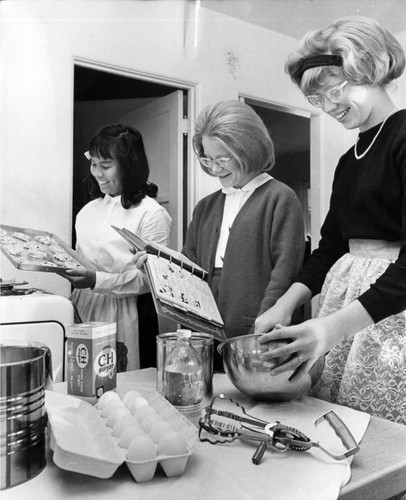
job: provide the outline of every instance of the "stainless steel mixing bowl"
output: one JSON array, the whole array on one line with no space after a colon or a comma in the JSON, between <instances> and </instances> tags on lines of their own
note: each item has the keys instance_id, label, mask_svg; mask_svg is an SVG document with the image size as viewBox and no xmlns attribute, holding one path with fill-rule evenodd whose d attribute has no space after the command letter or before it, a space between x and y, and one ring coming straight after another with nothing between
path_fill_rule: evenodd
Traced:
<instances>
[{"instance_id":1,"label":"stainless steel mixing bowl","mask_svg":"<svg viewBox=\"0 0 406 500\"><path fill-rule=\"evenodd\" d=\"M258 339L262 334L254 334L231 338L218 346L218 351L223 357L223 363L225 371L233 385L244 394L256 399L271 401L282 401L295 399L306 393L320 376L323 366L322 360L318 361L312 368L310 372L298 382L293 383L288 380L294 371L287 372L277 375L271 375L269 367L282 363L281 359L275 360L270 363L264 363L260 358L260 354L268 350L267 344L258 344ZM281 344L276 340L273 344L276 348L276 343Z\"/></svg>"}]
</instances>

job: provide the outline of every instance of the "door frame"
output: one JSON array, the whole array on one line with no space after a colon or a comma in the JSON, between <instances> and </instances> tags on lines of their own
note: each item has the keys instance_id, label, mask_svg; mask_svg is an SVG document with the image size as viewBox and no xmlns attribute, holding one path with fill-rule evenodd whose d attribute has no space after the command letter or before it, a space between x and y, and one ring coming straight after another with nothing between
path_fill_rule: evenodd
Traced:
<instances>
[{"instance_id":1,"label":"door frame","mask_svg":"<svg viewBox=\"0 0 406 500\"><path fill-rule=\"evenodd\" d=\"M186 203L183 203L182 224L185 232L197 200L196 171L196 161L194 157L192 144L193 128L196 116L196 105L198 98L198 83L166 77L112 64L74 56L72 63L72 69L73 75L75 66L80 66L97 71L102 71L125 77L173 87L187 92L187 124L186 131L183 124L183 135L186 137L187 151L183 156L183 190L182 199L186 194ZM74 107L74 103L72 106L72 122L73 124Z\"/></svg>"},{"instance_id":2,"label":"door frame","mask_svg":"<svg viewBox=\"0 0 406 500\"><path fill-rule=\"evenodd\" d=\"M120 123L131 125L141 132L150 168L150 181L159 186L159 196L155 199L166 208L172 218L169 247L175 250L180 250L183 246L183 214L184 210L183 201L188 199L183 190L183 185L187 178L184 171L183 158L184 153L183 130L179 125L183 125L184 99L185 95L183 90L175 89L170 93L159 97L134 109L127 110L117 118ZM167 144L167 147L161 148L159 144Z\"/></svg>"}]
</instances>

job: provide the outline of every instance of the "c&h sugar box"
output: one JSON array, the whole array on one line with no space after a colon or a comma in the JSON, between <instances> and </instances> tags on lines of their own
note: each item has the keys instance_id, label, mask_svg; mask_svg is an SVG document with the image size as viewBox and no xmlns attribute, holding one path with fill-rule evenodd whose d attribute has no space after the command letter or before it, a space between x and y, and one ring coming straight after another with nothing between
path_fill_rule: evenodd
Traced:
<instances>
[{"instance_id":1,"label":"c&h sugar box","mask_svg":"<svg viewBox=\"0 0 406 500\"><path fill-rule=\"evenodd\" d=\"M70 326L67 333L67 394L83 397L93 402L105 392L116 388L116 368L117 364L116 343L116 323L94 322L89 322Z\"/></svg>"}]
</instances>

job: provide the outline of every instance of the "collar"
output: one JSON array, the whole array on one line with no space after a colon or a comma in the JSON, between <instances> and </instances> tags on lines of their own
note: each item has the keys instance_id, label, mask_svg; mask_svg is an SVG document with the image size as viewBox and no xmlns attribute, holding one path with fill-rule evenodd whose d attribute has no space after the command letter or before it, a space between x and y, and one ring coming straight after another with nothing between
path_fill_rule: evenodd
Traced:
<instances>
[{"instance_id":1,"label":"collar","mask_svg":"<svg viewBox=\"0 0 406 500\"><path fill-rule=\"evenodd\" d=\"M244 192L252 192L260 186L272 178L268 173L262 172L255 177L249 182L241 188L227 187L222 187L222 192L227 195L232 194Z\"/></svg>"},{"instance_id":2,"label":"collar","mask_svg":"<svg viewBox=\"0 0 406 500\"><path fill-rule=\"evenodd\" d=\"M102 200L104 204L115 203L113 204L121 203L121 195L118 195L113 197L107 194L105 194Z\"/></svg>"}]
</instances>

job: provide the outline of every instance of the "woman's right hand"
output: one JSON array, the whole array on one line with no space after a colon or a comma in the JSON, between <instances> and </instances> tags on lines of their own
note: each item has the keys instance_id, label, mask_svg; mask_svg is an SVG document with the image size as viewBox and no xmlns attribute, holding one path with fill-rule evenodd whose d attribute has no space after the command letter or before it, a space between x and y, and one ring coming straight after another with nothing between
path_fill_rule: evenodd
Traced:
<instances>
[{"instance_id":1,"label":"woman's right hand","mask_svg":"<svg viewBox=\"0 0 406 500\"><path fill-rule=\"evenodd\" d=\"M68 269L60 273L59 274L70 281L70 282L75 288L82 289L88 288L93 289L96 283L96 272L92 269L88 269L82 266L75 269Z\"/></svg>"},{"instance_id":2,"label":"woman's right hand","mask_svg":"<svg viewBox=\"0 0 406 500\"><path fill-rule=\"evenodd\" d=\"M132 258L132 262L135 263L137 269L144 271L143 265L146 261L148 257L148 255L146 251L138 251L140 252L136 252Z\"/></svg>"},{"instance_id":3,"label":"woman's right hand","mask_svg":"<svg viewBox=\"0 0 406 500\"><path fill-rule=\"evenodd\" d=\"M270 373L275 376L281 373L289 371L294 371L288 380L295 382L307 374L316 361L335 345L334 335L330 335L327 333L333 329L328 326L331 322L329 317L308 320L298 325L284 327L284 326L277 325L272 332L264 334L258 339L259 344L267 344L268 350L260 355L263 361L272 363L276 360L284 360L270 369Z\"/></svg>"}]
</instances>

